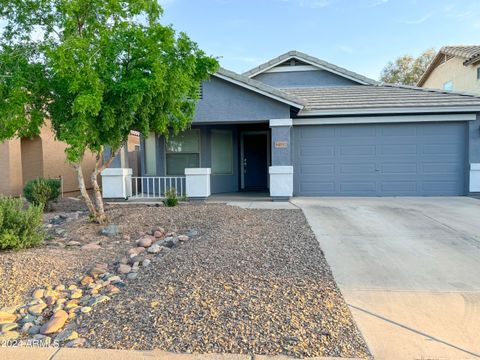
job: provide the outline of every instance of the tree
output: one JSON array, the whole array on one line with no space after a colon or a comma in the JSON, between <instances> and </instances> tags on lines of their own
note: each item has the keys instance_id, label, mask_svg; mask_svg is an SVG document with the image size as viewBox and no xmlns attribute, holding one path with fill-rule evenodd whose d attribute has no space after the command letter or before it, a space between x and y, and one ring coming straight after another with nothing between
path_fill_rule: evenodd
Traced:
<instances>
[{"instance_id":1,"label":"tree","mask_svg":"<svg viewBox=\"0 0 480 360\"><path fill-rule=\"evenodd\" d=\"M382 71L381 76L381 81L389 83L415 86L418 82L435 56L437 52L432 48L422 53L419 57L415 58L410 55L404 55L398 58L393 62L389 62Z\"/></svg>"},{"instance_id":2,"label":"tree","mask_svg":"<svg viewBox=\"0 0 480 360\"><path fill-rule=\"evenodd\" d=\"M160 24L162 9L155 0L0 0L0 17L7 21L0 47L0 140L16 137L36 135L48 116L57 138L67 144L66 154L76 171L80 190L92 216L99 224L107 221L97 177L111 162L127 139L131 129L146 135L153 132L164 135L181 131L188 127L193 117L200 83L218 68L217 59L208 56L184 33L177 34L172 27ZM96 165L91 177L94 193L93 202L86 189L81 164L82 158L88 150L96 155ZM102 161L105 147L111 148L109 159Z\"/></svg>"}]
</instances>

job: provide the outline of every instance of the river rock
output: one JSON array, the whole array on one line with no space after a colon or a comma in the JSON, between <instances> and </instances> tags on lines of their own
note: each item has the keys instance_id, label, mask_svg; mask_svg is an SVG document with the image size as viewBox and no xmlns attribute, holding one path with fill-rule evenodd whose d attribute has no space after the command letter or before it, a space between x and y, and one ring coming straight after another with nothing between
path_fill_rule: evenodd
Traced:
<instances>
[{"instance_id":1,"label":"river rock","mask_svg":"<svg viewBox=\"0 0 480 360\"><path fill-rule=\"evenodd\" d=\"M15 322L15 321L17 317L15 314L8 313L3 311L0 311L0 324L5 324Z\"/></svg>"},{"instance_id":2,"label":"river rock","mask_svg":"<svg viewBox=\"0 0 480 360\"><path fill-rule=\"evenodd\" d=\"M40 315L47 306L47 304L43 303L39 303L41 304L34 305L29 307L28 309L29 313L36 316Z\"/></svg>"},{"instance_id":3,"label":"river rock","mask_svg":"<svg viewBox=\"0 0 480 360\"><path fill-rule=\"evenodd\" d=\"M68 314L63 310L58 310L60 311L55 312L48 322L43 325L40 330L40 333L46 335L44 334L49 334L57 332L59 330L63 327L65 323L68 318Z\"/></svg>"}]
</instances>

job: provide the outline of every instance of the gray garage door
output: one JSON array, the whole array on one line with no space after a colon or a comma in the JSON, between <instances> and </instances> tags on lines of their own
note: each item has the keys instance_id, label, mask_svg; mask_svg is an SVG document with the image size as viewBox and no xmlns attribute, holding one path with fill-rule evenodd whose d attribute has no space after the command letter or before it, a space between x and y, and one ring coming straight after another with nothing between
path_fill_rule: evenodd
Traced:
<instances>
[{"instance_id":1,"label":"gray garage door","mask_svg":"<svg viewBox=\"0 0 480 360\"><path fill-rule=\"evenodd\" d=\"M424 196L465 195L466 124L461 123L429 123L383 124L302 126L294 127L294 145L295 149L294 164L294 194L306 196Z\"/></svg>"}]
</instances>

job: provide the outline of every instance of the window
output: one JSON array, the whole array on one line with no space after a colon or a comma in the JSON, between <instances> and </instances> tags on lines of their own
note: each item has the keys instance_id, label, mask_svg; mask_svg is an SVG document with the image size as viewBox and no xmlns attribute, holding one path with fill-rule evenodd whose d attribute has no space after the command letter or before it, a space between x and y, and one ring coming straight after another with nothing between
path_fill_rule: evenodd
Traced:
<instances>
[{"instance_id":1,"label":"window","mask_svg":"<svg viewBox=\"0 0 480 360\"><path fill-rule=\"evenodd\" d=\"M233 140L232 131L228 130L211 130L211 147L212 169L212 174L224 175L228 175L233 173Z\"/></svg>"},{"instance_id":2,"label":"window","mask_svg":"<svg viewBox=\"0 0 480 360\"><path fill-rule=\"evenodd\" d=\"M145 174L149 176L153 176L157 175L156 158L156 134L152 133L146 138L145 139Z\"/></svg>"},{"instance_id":3,"label":"window","mask_svg":"<svg viewBox=\"0 0 480 360\"><path fill-rule=\"evenodd\" d=\"M480 67L478 67L477 70L477 80L480 80Z\"/></svg>"},{"instance_id":4,"label":"window","mask_svg":"<svg viewBox=\"0 0 480 360\"><path fill-rule=\"evenodd\" d=\"M452 91L453 89L453 81L451 80L446 82L443 85L443 89L448 91Z\"/></svg>"},{"instance_id":5,"label":"window","mask_svg":"<svg viewBox=\"0 0 480 360\"><path fill-rule=\"evenodd\" d=\"M170 137L166 142L166 170L167 176L183 176L185 173L185 168L196 168L200 167L200 133L198 129L191 129L183 132L175 136Z\"/></svg>"}]
</instances>

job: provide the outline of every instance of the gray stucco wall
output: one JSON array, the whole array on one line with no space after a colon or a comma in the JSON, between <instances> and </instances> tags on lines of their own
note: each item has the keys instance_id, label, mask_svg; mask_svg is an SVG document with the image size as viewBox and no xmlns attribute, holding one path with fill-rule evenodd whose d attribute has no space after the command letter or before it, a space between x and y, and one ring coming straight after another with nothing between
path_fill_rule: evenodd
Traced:
<instances>
[{"instance_id":1,"label":"gray stucco wall","mask_svg":"<svg viewBox=\"0 0 480 360\"><path fill-rule=\"evenodd\" d=\"M193 125L192 129L200 129L200 167L207 168L211 167L211 129L223 129L232 131L233 144L232 145L233 169L232 174L223 175L211 174L211 187L212 193L234 192L239 190L239 172L238 133L237 127L234 125L219 125L199 126ZM165 139L162 135L156 138L157 157L156 159L157 171L156 176L166 176L165 151ZM145 176L144 155L143 151L144 147L144 141L142 138L141 143L142 154L141 152L141 169L142 176Z\"/></svg>"},{"instance_id":2,"label":"gray stucco wall","mask_svg":"<svg viewBox=\"0 0 480 360\"><path fill-rule=\"evenodd\" d=\"M288 126L275 126L271 128L271 156L272 166L288 166L292 165L292 152L291 131L292 127ZM288 148L277 148L275 144L277 141L285 142L288 144Z\"/></svg>"},{"instance_id":3,"label":"gray stucco wall","mask_svg":"<svg viewBox=\"0 0 480 360\"><path fill-rule=\"evenodd\" d=\"M198 102L193 123L219 123L232 122L236 123L266 121L273 118L290 118L290 106L275 100L215 77L213 77L208 81L204 82L203 87L203 98Z\"/></svg>"},{"instance_id":4,"label":"gray stucco wall","mask_svg":"<svg viewBox=\"0 0 480 360\"><path fill-rule=\"evenodd\" d=\"M274 87L282 88L291 87L311 87L334 86L358 85L358 83L324 70L320 70L316 71L302 71L288 72L266 73L262 73L253 78L256 80L263 82Z\"/></svg>"},{"instance_id":5,"label":"gray stucco wall","mask_svg":"<svg viewBox=\"0 0 480 360\"><path fill-rule=\"evenodd\" d=\"M469 163L480 163L480 113L477 113L477 121L470 121L468 129L469 133L469 150L468 155L469 159Z\"/></svg>"}]
</instances>

